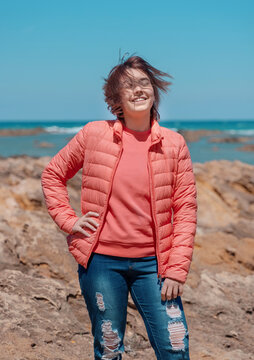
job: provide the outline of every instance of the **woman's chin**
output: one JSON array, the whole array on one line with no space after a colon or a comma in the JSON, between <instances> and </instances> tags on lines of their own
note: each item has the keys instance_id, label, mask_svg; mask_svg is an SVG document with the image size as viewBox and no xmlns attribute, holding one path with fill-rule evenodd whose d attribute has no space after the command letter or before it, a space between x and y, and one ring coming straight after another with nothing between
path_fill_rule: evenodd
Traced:
<instances>
[{"instance_id":1,"label":"woman's chin","mask_svg":"<svg viewBox=\"0 0 254 360\"><path fill-rule=\"evenodd\" d=\"M150 112L150 108L148 107L146 106L148 105L140 105L135 107L133 106L129 108L129 112L133 113L146 112Z\"/></svg>"}]
</instances>

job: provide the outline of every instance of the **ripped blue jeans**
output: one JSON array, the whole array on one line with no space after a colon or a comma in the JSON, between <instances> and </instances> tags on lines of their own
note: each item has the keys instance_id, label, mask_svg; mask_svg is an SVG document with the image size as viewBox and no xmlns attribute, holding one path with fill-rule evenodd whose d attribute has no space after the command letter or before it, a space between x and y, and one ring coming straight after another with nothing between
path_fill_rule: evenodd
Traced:
<instances>
[{"instance_id":1,"label":"ripped blue jeans","mask_svg":"<svg viewBox=\"0 0 254 360\"><path fill-rule=\"evenodd\" d=\"M94 360L103 359L120 360L124 351L124 345L123 341L126 325L128 296L129 291L136 306L144 321L149 339L157 358L161 360L189 360L189 335L182 303L180 295L173 300L161 301L161 290L164 279L160 285L157 275L157 260L155 256L151 257L135 258L119 257L93 253L86 269L78 263L78 273L81 290L87 307L92 326L92 333L94 337Z\"/></svg>"}]
</instances>

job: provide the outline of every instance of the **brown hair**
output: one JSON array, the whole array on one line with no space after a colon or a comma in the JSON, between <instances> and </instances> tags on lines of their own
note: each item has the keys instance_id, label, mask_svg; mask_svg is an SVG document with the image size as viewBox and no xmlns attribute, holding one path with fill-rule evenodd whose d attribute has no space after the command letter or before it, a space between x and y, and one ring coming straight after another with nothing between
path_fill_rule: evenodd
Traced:
<instances>
[{"instance_id":1,"label":"brown hair","mask_svg":"<svg viewBox=\"0 0 254 360\"><path fill-rule=\"evenodd\" d=\"M104 78L105 84L104 82L103 89L105 98L105 102L108 104L107 108L112 114L116 115L118 119L124 122L124 117L123 112L121 107L120 82L121 77L130 77L127 72L128 68L138 69L144 72L149 78L153 87L155 100L151 109L150 119L155 118L158 122L160 119L160 115L158 111L158 107L160 102L160 96L159 89L167 93L167 87L173 83L169 82L162 79L161 76L165 76L169 77L173 79L173 77L167 73L161 71L157 69L150 65L147 61L142 58L138 56L131 56L124 61L125 54L120 60L118 65L114 66L110 72L107 78Z\"/></svg>"}]
</instances>

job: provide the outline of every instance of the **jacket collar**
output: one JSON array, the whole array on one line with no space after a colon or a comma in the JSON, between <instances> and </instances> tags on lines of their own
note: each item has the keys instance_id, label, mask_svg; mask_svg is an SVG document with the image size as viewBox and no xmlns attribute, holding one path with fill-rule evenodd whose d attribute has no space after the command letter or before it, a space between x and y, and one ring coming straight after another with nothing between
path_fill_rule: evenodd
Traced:
<instances>
[{"instance_id":1,"label":"jacket collar","mask_svg":"<svg viewBox=\"0 0 254 360\"><path fill-rule=\"evenodd\" d=\"M162 135L161 128L157 120L153 119L152 121L151 128L151 142L152 144L156 143L160 141L165 137ZM122 122L118 119L116 119L114 124L113 126L114 134L120 138L122 141L123 126Z\"/></svg>"}]
</instances>

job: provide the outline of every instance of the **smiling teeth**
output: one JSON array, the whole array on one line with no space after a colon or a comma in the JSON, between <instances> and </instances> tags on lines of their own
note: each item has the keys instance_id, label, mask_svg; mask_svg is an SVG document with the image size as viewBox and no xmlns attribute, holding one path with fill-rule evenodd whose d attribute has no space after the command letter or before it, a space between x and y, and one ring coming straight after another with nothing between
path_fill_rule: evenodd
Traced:
<instances>
[{"instance_id":1,"label":"smiling teeth","mask_svg":"<svg viewBox=\"0 0 254 360\"><path fill-rule=\"evenodd\" d=\"M139 101L147 100L144 98L139 98L135 100L134 101L134 102Z\"/></svg>"}]
</instances>

